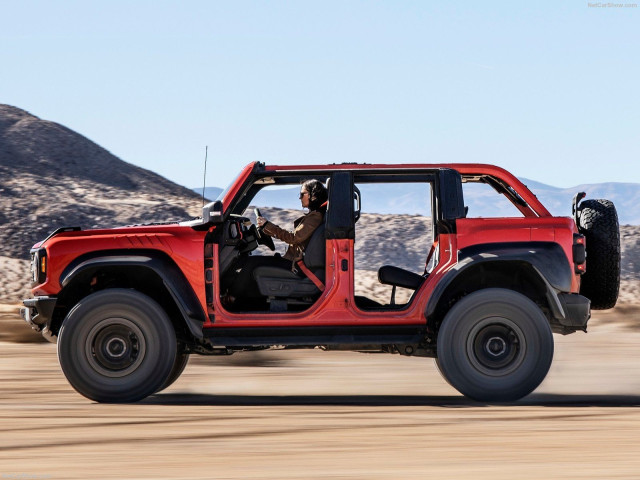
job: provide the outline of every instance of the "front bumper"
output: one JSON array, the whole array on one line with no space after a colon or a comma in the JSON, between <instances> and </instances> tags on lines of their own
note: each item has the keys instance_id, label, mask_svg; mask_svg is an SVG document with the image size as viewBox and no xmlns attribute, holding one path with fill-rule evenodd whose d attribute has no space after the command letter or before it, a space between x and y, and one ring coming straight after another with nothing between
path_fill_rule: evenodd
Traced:
<instances>
[{"instance_id":1,"label":"front bumper","mask_svg":"<svg viewBox=\"0 0 640 480\"><path fill-rule=\"evenodd\" d=\"M21 317L36 331L42 333L43 337L50 341L56 342L56 337L52 333L50 329L53 312L57 301L56 297L42 296L23 300L24 307L20 309Z\"/></svg>"}]
</instances>

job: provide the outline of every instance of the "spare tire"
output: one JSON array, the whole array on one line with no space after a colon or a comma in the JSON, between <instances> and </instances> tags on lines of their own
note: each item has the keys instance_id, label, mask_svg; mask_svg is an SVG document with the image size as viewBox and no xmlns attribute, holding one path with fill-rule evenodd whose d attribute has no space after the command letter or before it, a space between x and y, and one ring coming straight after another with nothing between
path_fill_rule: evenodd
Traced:
<instances>
[{"instance_id":1,"label":"spare tire","mask_svg":"<svg viewBox=\"0 0 640 480\"><path fill-rule=\"evenodd\" d=\"M586 271L581 280L580 293L591 300L591 308L597 310L609 309L615 306L619 294L621 257L620 250L620 236L618 218L615 206L610 200L600 199L590 199L580 203L577 214L579 232L585 236L586 240L587 262Z\"/></svg>"}]
</instances>

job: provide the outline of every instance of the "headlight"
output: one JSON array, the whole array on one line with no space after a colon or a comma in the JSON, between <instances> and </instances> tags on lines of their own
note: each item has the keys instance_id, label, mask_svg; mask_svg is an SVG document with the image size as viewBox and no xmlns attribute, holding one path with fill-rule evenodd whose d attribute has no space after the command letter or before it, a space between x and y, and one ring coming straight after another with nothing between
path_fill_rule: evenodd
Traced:
<instances>
[{"instance_id":1,"label":"headlight","mask_svg":"<svg viewBox=\"0 0 640 480\"><path fill-rule=\"evenodd\" d=\"M43 283L46 281L47 269L47 256L45 248L40 248L31 251L31 271L32 281L34 285Z\"/></svg>"},{"instance_id":2,"label":"headlight","mask_svg":"<svg viewBox=\"0 0 640 480\"><path fill-rule=\"evenodd\" d=\"M30 266L32 278L32 283L36 283L38 279L38 273L36 265L37 265L38 261L38 256L37 252L32 252L31 257L31 266Z\"/></svg>"}]
</instances>

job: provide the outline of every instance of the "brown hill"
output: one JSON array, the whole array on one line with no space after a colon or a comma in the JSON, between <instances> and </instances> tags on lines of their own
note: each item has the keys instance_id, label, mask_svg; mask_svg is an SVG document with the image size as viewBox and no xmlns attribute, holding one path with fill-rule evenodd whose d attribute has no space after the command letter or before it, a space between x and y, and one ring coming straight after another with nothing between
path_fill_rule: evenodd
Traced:
<instances>
[{"instance_id":1,"label":"brown hill","mask_svg":"<svg viewBox=\"0 0 640 480\"><path fill-rule=\"evenodd\" d=\"M87 138L59 124L41 119L23 110L7 105L0 105L0 226L0 256L27 259L31 245L59 226L106 227L153 221L184 220L198 214L201 205L199 196L192 191L176 184L152 172L124 162Z\"/></svg>"}]
</instances>

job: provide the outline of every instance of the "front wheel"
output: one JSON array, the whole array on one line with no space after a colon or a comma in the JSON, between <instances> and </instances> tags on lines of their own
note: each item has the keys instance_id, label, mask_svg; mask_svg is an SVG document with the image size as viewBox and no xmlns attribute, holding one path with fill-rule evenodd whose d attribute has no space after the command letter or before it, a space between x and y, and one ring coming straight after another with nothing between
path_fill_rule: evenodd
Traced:
<instances>
[{"instance_id":1,"label":"front wheel","mask_svg":"<svg viewBox=\"0 0 640 480\"><path fill-rule=\"evenodd\" d=\"M186 367L189 360L190 354L183 351L178 351L171 371L168 377L163 384L155 393L158 393L166 389L174 383L180 376L183 372Z\"/></svg>"},{"instance_id":2,"label":"front wheel","mask_svg":"<svg viewBox=\"0 0 640 480\"><path fill-rule=\"evenodd\" d=\"M438 334L437 345L438 358L437 365L445 379L455 388L467 397L480 401L513 401L528 395L543 381L551 365L554 347L552 333L547 320L538 306L524 295L509 290L496 288L477 291L465 297L453 306L443 321Z\"/></svg>"},{"instance_id":3,"label":"front wheel","mask_svg":"<svg viewBox=\"0 0 640 480\"><path fill-rule=\"evenodd\" d=\"M84 298L69 312L60 329L58 343L58 356L62 370L73 388L86 397L95 401L117 403L138 401L158 391L171 374L176 358L177 343L174 329L166 313L154 300L136 291L123 289L109 289L94 293Z\"/></svg>"}]
</instances>

